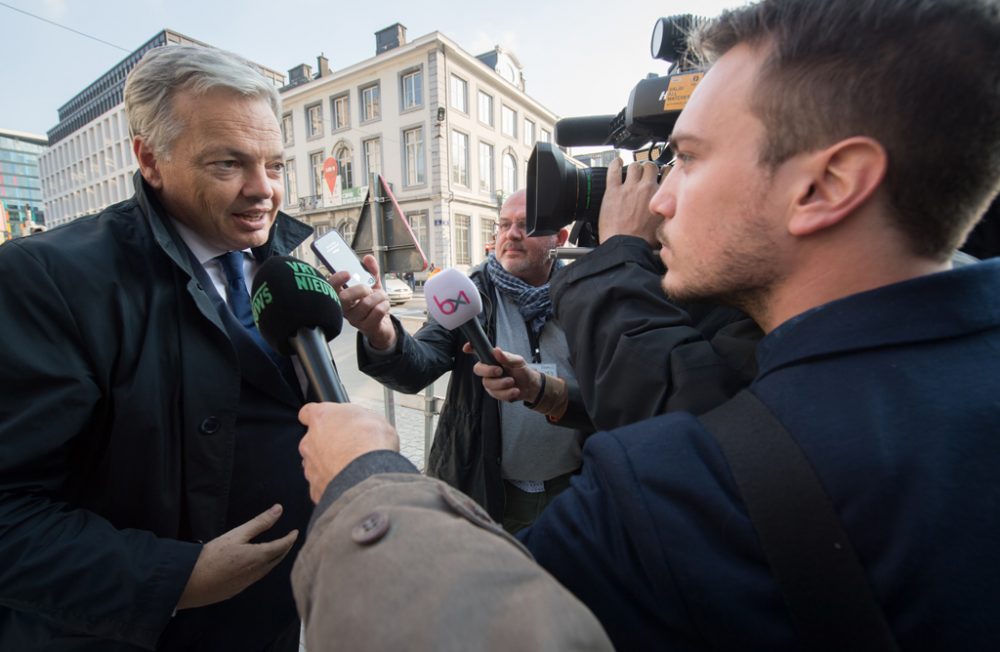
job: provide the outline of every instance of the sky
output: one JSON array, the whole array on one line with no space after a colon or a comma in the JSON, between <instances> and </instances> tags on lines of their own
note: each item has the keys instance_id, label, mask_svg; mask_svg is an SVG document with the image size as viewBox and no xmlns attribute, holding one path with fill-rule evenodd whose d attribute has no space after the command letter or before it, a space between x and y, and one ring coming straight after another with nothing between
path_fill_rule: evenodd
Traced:
<instances>
[{"instance_id":1,"label":"sky","mask_svg":"<svg viewBox=\"0 0 1000 652\"><path fill-rule=\"evenodd\" d=\"M58 108L165 27L212 45L232 51L282 73L302 62L316 68L316 56L323 52L335 70L374 56L376 31L399 21L407 28L408 41L437 30L474 56L499 45L514 54L523 65L528 94L561 117L617 113L625 106L631 88L649 73L665 74L669 65L651 58L648 44L657 17L687 13L714 17L724 8L742 5L744 0L494 0L490 2L441 0L375 0L371 2L339 2L325 0L0 0L0 128L43 135L58 123ZM18 12L12 6L108 43L103 43Z\"/></svg>"}]
</instances>

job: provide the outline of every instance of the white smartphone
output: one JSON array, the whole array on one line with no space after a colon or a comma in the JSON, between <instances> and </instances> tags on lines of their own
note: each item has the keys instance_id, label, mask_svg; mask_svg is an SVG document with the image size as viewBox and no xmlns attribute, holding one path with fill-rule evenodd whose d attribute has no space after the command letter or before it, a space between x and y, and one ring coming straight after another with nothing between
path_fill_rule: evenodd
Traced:
<instances>
[{"instance_id":1,"label":"white smartphone","mask_svg":"<svg viewBox=\"0 0 1000 652\"><path fill-rule=\"evenodd\" d=\"M375 284L375 279L363 266L361 262L345 240L335 229L314 240L311 247L321 262L332 272L347 271L351 273L350 279L346 282L345 286L352 286L361 282L372 288Z\"/></svg>"}]
</instances>

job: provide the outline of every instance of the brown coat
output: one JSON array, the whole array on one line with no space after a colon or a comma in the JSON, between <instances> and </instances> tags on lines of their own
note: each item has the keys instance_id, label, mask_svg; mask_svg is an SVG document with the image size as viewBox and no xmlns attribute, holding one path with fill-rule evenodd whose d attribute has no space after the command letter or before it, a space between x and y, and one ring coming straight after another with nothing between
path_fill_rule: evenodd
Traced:
<instances>
[{"instance_id":1,"label":"brown coat","mask_svg":"<svg viewBox=\"0 0 1000 652\"><path fill-rule=\"evenodd\" d=\"M474 501L440 481L415 474L381 474L369 478L346 492L317 518L293 568L292 581L299 612L305 625L306 649L310 652L329 650L573 650L613 650L607 636L589 610L535 563L524 547L492 521Z\"/></svg>"}]
</instances>

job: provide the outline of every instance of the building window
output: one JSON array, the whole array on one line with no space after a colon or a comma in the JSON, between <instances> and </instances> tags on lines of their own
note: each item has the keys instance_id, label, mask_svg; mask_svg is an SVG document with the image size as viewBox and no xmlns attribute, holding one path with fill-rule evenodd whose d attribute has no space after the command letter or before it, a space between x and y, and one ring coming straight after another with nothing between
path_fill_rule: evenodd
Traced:
<instances>
[{"instance_id":1,"label":"building window","mask_svg":"<svg viewBox=\"0 0 1000 652\"><path fill-rule=\"evenodd\" d=\"M512 138L516 138L517 134L516 125L517 119L517 115L516 111L502 104L501 111L501 126L503 134Z\"/></svg>"},{"instance_id":2,"label":"building window","mask_svg":"<svg viewBox=\"0 0 1000 652\"><path fill-rule=\"evenodd\" d=\"M298 202L297 192L296 163L294 158L286 160L285 165L285 201L286 205L292 205Z\"/></svg>"},{"instance_id":3,"label":"building window","mask_svg":"<svg viewBox=\"0 0 1000 652\"><path fill-rule=\"evenodd\" d=\"M404 140L404 173L405 185L412 186L425 183L425 165L422 127L417 127L403 132Z\"/></svg>"},{"instance_id":4,"label":"building window","mask_svg":"<svg viewBox=\"0 0 1000 652\"><path fill-rule=\"evenodd\" d=\"M540 141L546 143L552 143L552 137L551 132L546 129L542 128L540 131Z\"/></svg>"},{"instance_id":5,"label":"building window","mask_svg":"<svg viewBox=\"0 0 1000 652\"><path fill-rule=\"evenodd\" d=\"M290 146L294 143L293 120L292 113L285 113L282 118L281 128L282 134L282 141L284 146Z\"/></svg>"},{"instance_id":6,"label":"building window","mask_svg":"<svg viewBox=\"0 0 1000 652\"><path fill-rule=\"evenodd\" d=\"M429 255L429 232L427 214L424 210L408 214L407 218L414 236L425 255Z\"/></svg>"},{"instance_id":7,"label":"building window","mask_svg":"<svg viewBox=\"0 0 1000 652\"><path fill-rule=\"evenodd\" d=\"M456 264L471 264L470 252L471 248L470 235L470 216L455 214L455 260Z\"/></svg>"},{"instance_id":8,"label":"building window","mask_svg":"<svg viewBox=\"0 0 1000 652\"><path fill-rule=\"evenodd\" d=\"M317 102L316 104L305 107L306 115L307 138L315 138L323 135L323 127L322 104Z\"/></svg>"},{"instance_id":9,"label":"building window","mask_svg":"<svg viewBox=\"0 0 1000 652\"><path fill-rule=\"evenodd\" d=\"M493 98L492 96L479 90L478 95L478 115L479 121L491 127L494 127L494 121Z\"/></svg>"},{"instance_id":10,"label":"building window","mask_svg":"<svg viewBox=\"0 0 1000 652\"><path fill-rule=\"evenodd\" d=\"M332 130L337 131L343 129L349 128L350 124L349 95L345 93L331 99Z\"/></svg>"},{"instance_id":11,"label":"building window","mask_svg":"<svg viewBox=\"0 0 1000 652\"><path fill-rule=\"evenodd\" d=\"M345 219L339 226L337 230L339 231L346 242L352 245L357 229L357 222L352 219Z\"/></svg>"},{"instance_id":12,"label":"building window","mask_svg":"<svg viewBox=\"0 0 1000 652\"><path fill-rule=\"evenodd\" d=\"M479 190L489 194L493 194L494 174L494 149L492 145L481 142L479 144Z\"/></svg>"},{"instance_id":13,"label":"building window","mask_svg":"<svg viewBox=\"0 0 1000 652\"><path fill-rule=\"evenodd\" d=\"M526 146L533 146L535 143L535 123L531 120L525 118L524 124L523 141Z\"/></svg>"},{"instance_id":14,"label":"building window","mask_svg":"<svg viewBox=\"0 0 1000 652\"><path fill-rule=\"evenodd\" d=\"M402 109L405 110L423 105L422 94L422 72L418 69L404 73L401 77L401 87Z\"/></svg>"},{"instance_id":15,"label":"building window","mask_svg":"<svg viewBox=\"0 0 1000 652\"><path fill-rule=\"evenodd\" d=\"M381 174L381 151L379 138L374 138L363 141L363 168L367 184L370 179L372 174Z\"/></svg>"},{"instance_id":16,"label":"building window","mask_svg":"<svg viewBox=\"0 0 1000 652\"><path fill-rule=\"evenodd\" d=\"M466 81L455 75L451 75L451 106L459 110L464 113L468 114L468 85Z\"/></svg>"},{"instance_id":17,"label":"building window","mask_svg":"<svg viewBox=\"0 0 1000 652\"><path fill-rule=\"evenodd\" d=\"M468 155L468 150L469 136L463 133L456 131L452 131L451 163L452 169L452 181L465 186L469 186L468 171L469 164Z\"/></svg>"},{"instance_id":18,"label":"building window","mask_svg":"<svg viewBox=\"0 0 1000 652\"><path fill-rule=\"evenodd\" d=\"M317 199L322 197L323 165L323 151L310 153L310 166L312 195Z\"/></svg>"},{"instance_id":19,"label":"building window","mask_svg":"<svg viewBox=\"0 0 1000 652\"><path fill-rule=\"evenodd\" d=\"M486 217L480 216L479 220L480 224L480 239L484 256L488 253L486 249L487 246L495 241L495 235L496 221L491 217Z\"/></svg>"},{"instance_id":20,"label":"building window","mask_svg":"<svg viewBox=\"0 0 1000 652\"><path fill-rule=\"evenodd\" d=\"M509 195L517 190L517 164L513 155L509 153L505 153L503 157L502 166L502 188L505 195Z\"/></svg>"},{"instance_id":21,"label":"building window","mask_svg":"<svg viewBox=\"0 0 1000 652\"><path fill-rule=\"evenodd\" d=\"M340 180L341 189L346 190L353 187L352 149L344 145L342 145L335 150L334 156L338 164L338 176Z\"/></svg>"},{"instance_id":22,"label":"building window","mask_svg":"<svg viewBox=\"0 0 1000 652\"><path fill-rule=\"evenodd\" d=\"M362 114L361 118L362 122L367 122L379 119L381 114L380 109L380 85L377 83L362 88L360 92L361 98Z\"/></svg>"}]
</instances>

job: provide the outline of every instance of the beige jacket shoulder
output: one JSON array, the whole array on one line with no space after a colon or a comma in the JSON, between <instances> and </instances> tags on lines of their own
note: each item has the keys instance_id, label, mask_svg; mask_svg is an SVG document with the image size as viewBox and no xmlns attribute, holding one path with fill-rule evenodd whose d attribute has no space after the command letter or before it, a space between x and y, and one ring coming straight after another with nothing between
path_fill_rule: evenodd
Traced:
<instances>
[{"instance_id":1,"label":"beige jacket shoulder","mask_svg":"<svg viewBox=\"0 0 1000 652\"><path fill-rule=\"evenodd\" d=\"M295 564L292 579L298 609L305 626L307 652L381 650L613 650L609 640L591 612L533 561L526 549L488 517L474 501L440 481L414 474L382 474L373 476L346 492L317 519Z\"/></svg>"}]
</instances>

